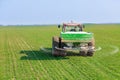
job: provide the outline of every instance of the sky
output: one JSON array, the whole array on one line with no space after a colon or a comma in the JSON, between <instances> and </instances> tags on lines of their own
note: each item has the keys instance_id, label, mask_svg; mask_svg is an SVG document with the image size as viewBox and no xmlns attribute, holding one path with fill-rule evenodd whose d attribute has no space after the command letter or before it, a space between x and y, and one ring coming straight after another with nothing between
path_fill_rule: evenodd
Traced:
<instances>
[{"instance_id":1,"label":"sky","mask_svg":"<svg viewBox=\"0 0 120 80\"><path fill-rule=\"evenodd\" d=\"M41 24L60 24L64 22L69 22L72 20L73 22L86 23L120 23L120 0L0 0L0 24L5 25L15 25L22 24L26 25Z\"/></svg>"}]
</instances>

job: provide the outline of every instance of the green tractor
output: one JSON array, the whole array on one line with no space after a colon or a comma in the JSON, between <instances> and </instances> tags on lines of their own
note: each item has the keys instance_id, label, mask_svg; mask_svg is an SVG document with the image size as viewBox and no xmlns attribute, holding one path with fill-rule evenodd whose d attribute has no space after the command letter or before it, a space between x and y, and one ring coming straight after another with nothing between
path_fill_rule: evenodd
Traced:
<instances>
[{"instance_id":1,"label":"green tractor","mask_svg":"<svg viewBox=\"0 0 120 80\"><path fill-rule=\"evenodd\" d=\"M93 54L95 50L95 43L93 33L89 32L84 32L83 29L85 26L81 24L75 23L63 23L62 28L62 32L60 33L60 37L58 37L54 36L52 39L52 55L57 56L65 56L69 53L66 52L71 51L77 50L79 52L78 54L82 56L93 56ZM60 25L57 26L60 28Z\"/></svg>"}]
</instances>

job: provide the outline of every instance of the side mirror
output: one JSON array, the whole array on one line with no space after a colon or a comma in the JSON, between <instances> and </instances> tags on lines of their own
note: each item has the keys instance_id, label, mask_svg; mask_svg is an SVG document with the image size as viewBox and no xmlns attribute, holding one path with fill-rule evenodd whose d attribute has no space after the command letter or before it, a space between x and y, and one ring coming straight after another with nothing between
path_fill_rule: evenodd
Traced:
<instances>
[{"instance_id":1,"label":"side mirror","mask_svg":"<svg viewBox=\"0 0 120 80\"><path fill-rule=\"evenodd\" d=\"M58 25L58 29L59 28L62 26Z\"/></svg>"}]
</instances>

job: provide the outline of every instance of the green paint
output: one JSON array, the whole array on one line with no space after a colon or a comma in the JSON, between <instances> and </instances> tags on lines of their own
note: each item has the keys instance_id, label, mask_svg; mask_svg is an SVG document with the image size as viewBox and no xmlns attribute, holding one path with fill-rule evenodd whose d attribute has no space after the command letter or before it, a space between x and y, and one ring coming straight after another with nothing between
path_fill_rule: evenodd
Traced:
<instances>
[{"instance_id":1,"label":"green paint","mask_svg":"<svg viewBox=\"0 0 120 80\"><path fill-rule=\"evenodd\" d=\"M61 35L60 35L63 40L76 40L85 41L83 40L87 41L91 40L93 37L93 33L83 32L61 32Z\"/></svg>"}]
</instances>

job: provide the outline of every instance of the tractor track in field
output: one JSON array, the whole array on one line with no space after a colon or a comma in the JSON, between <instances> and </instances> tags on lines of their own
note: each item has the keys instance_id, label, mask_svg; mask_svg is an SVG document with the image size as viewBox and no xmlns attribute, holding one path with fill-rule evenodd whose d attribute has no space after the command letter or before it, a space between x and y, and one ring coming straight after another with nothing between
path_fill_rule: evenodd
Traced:
<instances>
[{"instance_id":1,"label":"tractor track in field","mask_svg":"<svg viewBox=\"0 0 120 80\"><path fill-rule=\"evenodd\" d=\"M20 73L23 78L24 75L24 79L26 79L26 75L25 77L26 71L23 66L23 63L19 62L18 69L20 69L18 76ZM15 44L13 48L16 47L18 49L20 49L19 42L17 41L17 37L14 42ZM17 59L19 59L19 56L16 56ZM18 77L17 76L17 78L18 78ZM20 78L20 77L19 76L19 78Z\"/></svg>"},{"instance_id":2,"label":"tractor track in field","mask_svg":"<svg viewBox=\"0 0 120 80\"><path fill-rule=\"evenodd\" d=\"M82 72L81 70L78 69L80 69L78 65L77 65L75 66L74 67L74 71L78 73L77 76L81 75L82 79L83 78L89 79L91 77L87 75L86 76L85 68L82 68ZM40 49L45 52L47 53L51 53L51 50L49 50L43 47L40 48ZM65 64L69 64L71 66L76 65L70 61L69 61ZM67 70L65 71L69 72L69 74L71 74L75 79L74 74L72 74L69 70L65 69L63 70ZM99 47L98 46L97 51L101 50L101 47ZM59 64L64 65L64 64L60 62ZM84 70L84 71L83 72L83 70Z\"/></svg>"},{"instance_id":3,"label":"tractor track in field","mask_svg":"<svg viewBox=\"0 0 120 80\"><path fill-rule=\"evenodd\" d=\"M32 77L32 79L35 75L35 72L33 66L32 67L32 62L29 61L29 58L27 59L26 60L29 66L27 67L31 70L29 71L27 69L27 72L31 72L30 74ZM25 44L20 40L20 39L19 37L18 42L19 46L22 51L23 49L23 53L26 48ZM23 61L23 67L25 67L26 63L25 65ZM26 68L23 69L26 70Z\"/></svg>"},{"instance_id":4,"label":"tractor track in field","mask_svg":"<svg viewBox=\"0 0 120 80\"><path fill-rule=\"evenodd\" d=\"M99 60L101 59L97 59L90 61L95 63L92 65L94 65L98 68L101 69L99 70L103 72L101 73L107 73L105 74L109 73L117 77L119 77L120 75L118 72L113 72L113 70L111 70L107 64L108 63L104 64L103 61ZM118 47L114 45L109 45L109 48L112 48L110 52L103 54L105 55L100 56L101 57L100 58L109 57L111 55L113 55L119 52L119 47ZM98 56L97 58L98 58L100 57ZM108 75L107 74L107 76L108 76Z\"/></svg>"},{"instance_id":5,"label":"tractor track in field","mask_svg":"<svg viewBox=\"0 0 120 80\"><path fill-rule=\"evenodd\" d=\"M48 73L46 69L44 67L39 59L34 51L33 52L32 46L29 45L26 41L21 38L21 40L20 38L21 42L26 46L24 47L28 47L26 48L32 51L31 52L35 59L39 61L37 61L39 64L38 69L40 67L43 71L44 72L47 74L48 77L50 75L46 73ZM40 74L39 71L34 68L30 69L33 70L34 70L34 76L36 71L37 73ZM41 76L39 75L37 75L40 79ZM41 75L43 76L45 75ZM32 60L31 61L32 63ZM30 62L30 61L29 60L29 62ZM32 65L31 64L31 66L32 66ZM49 78L50 80L50 77Z\"/></svg>"},{"instance_id":6,"label":"tractor track in field","mask_svg":"<svg viewBox=\"0 0 120 80\"><path fill-rule=\"evenodd\" d=\"M86 79L86 80L90 78L90 75L87 75L86 70L87 70L86 66L80 66L75 62L73 61L76 61L73 57L72 61L67 62L72 66L74 66L75 70L78 74L79 75L81 75L81 78ZM79 79L78 78L78 80L79 80Z\"/></svg>"},{"instance_id":7,"label":"tractor track in field","mask_svg":"<svg viewBox=\"0 0 120 80\"><path fill-rule=\"evenodd\" d=\"M106 74L106 77L109 77L109 72L110 74L111 75L115 75L113 76L119 77L120 75L118 72L113 72L113 70L109 68L110 67L106 64L108 63L104 64L101 60L98 59L93 60L90 62L94 63L91 65L95 65L98 71L103 72L100 74L104 74L104 77Z\"/></svg>"},{"instance_id":8,"label":"tractor track in field","mask_svg":"<svg viewBox=\"0 0 120 80\"><path fill-rule=\"evenodd\" d=\"M36 75L38 74L34 73L37 71L35 70L31 61L29 61L29 58L27 59L26 60L29 65L28 69L30 67L31 72L30 70L32 77L32 78ZM22 41L19 37L18 42L21 49L22 51L23 49L23 53L25 49L26 51L26 46L28 50L28 47L26 45L23 41L23 39ZM25 68L24 64L23 65Z\"/></svg>"},{"instance_id":9,"label":"tractor track in field","mask_svg":"<svg viewBox=\"0 0 120 80\"><path fill-rule=\"evenodd\" d=\"M117 72L114 72L114 74L111 69L109 69L109 67L106 66L103 63L97 60L97 61L95 61L93 60L93 62L96 62L93 64L91 65L90 62L88 64L96 68L97 71L98 71L102 74L104 73L105 76L105 73L107 74L107 72L113 74L114 76L117 76L117 77L120 76ZM107 53L107 55L104 55L105 58L107 56L116 54L117 52L119 52L119 48L117 46L109 46L110 48L112 48L112 51L111 52ZM51 52L51 50L49 50L43 47L41 47L41 50L47 53L50 53ZM99 51L103 49L101 47L96 48L96 51ZM84 73L84 71L81 71L82 74L86 74L86 73ZM76 69L79 69L79 67L76 67ZM70 64L74 64L70 62ZM106 77L108 77L108 75L106 75ZM88 80L90 76L88 76ZM105 71L107 71L105 72ZM87 78L87 76L86 77Z\"/></svg>"},{"instance_id":10,"label":"tractor track in field","mask_svg":"<svg viewBox=\"0 0 120 80\"><path fill-rule=\"evenodd\" d=\"M57 61L56 60L54 61L55 63L52 62L52 64L50 63L50 65L54 65L53 68L56 67L56 70L58 75L56 76L59 79L59 78L63 78L64 79L63 77L66 77L66 74L68 74L68 72L67 71L65 71L65 69L62 67L63 64L60 63L58 63L58 61ZM46 55L45 58L47 58L50 59L50 57ZM49 70L48 69L46 70L47 71L47 73L50 73L48 72L50 69ZM58 68L58 66L60 67L61 66L61 68ZM28 45L25 41L26 45ZM69 76L69 78L73 78ZM53 76L55 76L54 74ZM31 46L28 46L31 47ZM58 72L60 72L58 73ZM65 74L65 73L67 73ZM60 64L61 64L61 65ZM45 67L45 66L44 66ZM48 70L48 71L47 71ZM51 76L52 77L52 76Z\"/></svg>"},{"instance_id":11,"label":"tractor track in field","mask_svg":"<svg viewBox=\"0 0 120 80\"><path fill-rule=\"evenodd\" d=\"M106 73L108 72L105 72L106 68L103 64L102 65L100 61L96 59L97 60L93 59L89 59L91 60L84 61L89 65L87 66L91 67L92 71L95 72L96 72L96 74L102 74L99 76L104 76L104 78L106 78L110 76ZM91 74L94 74L94 73L91 72ZM90 76L94 77L92 75ZM109 77L109 79L110 79L110 78Z\"/></svg>"},{"instance_id":12,"label":"tractor track in field","mask_svg":"<svg viewBox=\"0 0 120 80\"><path fill-rule=\"evenodd\" d=\"M9 66L7 66L7 71L8 69L7 74L8 75L10 76L7 78L12 79L10 78L14 76L13 73L14 75L13 71L13 67L12 56L10 52L10 48L9 47L10 47L8 37L7 40L7 49L8 47L7 52L8 58L7 57Z\"/></svg>"},{"instance_id":13,"label":"tractor track in field","mask_svg":"<svg viewBox=\"0 0 120 80\"><path fill-rule=\"evenodd\" d=\"M9 46L8 51L9 55L10 53L11 59L10 61L13 62L11 64L11 68L8 68L12 70L10 71L12 74L10 77L11 79L16 80L20 78L19 75L23 76L24 78L25 79L26 79L25 74L26 74L25 70L26 72L26 69L24 69L23 64L19 65L18 63L21 63L16 60L19 59L18 55L15 53L17 53L19 48L20 48L19 43L21 43L16 41L18 40L14 39L14 42L12 39L8 39L8 48ZM18 72L19 69L23 69L19 71ZM16 63L16 61L17 61L17 62Z\"/></svg>"},{"instance_id":14,"label":"tractor track in field","mask_svg":"<svg viewBox=\"0 0 120 80\"><path fill-rule=\"evenodd\" d=\"M11 55L12 59L12 65L13 71L13 75L12 79L16 80L17 76L17 63L16 60L17 62L16 57L17 59L15 51L17 50L12 46L14 45L12 41L11 40L10 38L9 42L8 42Z\"/></svg>"},{"instance_id":15,"label":"tractor track in field","mask_svg":"<svg viewBox=\"0 0 120 80\"><path fill-rule=\"evenodd\" d=\"M120 76L119 72L112 72L114 71L110 69L108 65L107 67L107 63L105 64L100 60L98 59L96 59L91 62L95 62L96 66L100 68L100 70L104 71L105 72L106 70L106 74L109 73L110 73L115 76L118 77ZM103 54L105 55L100 56L101 58L108 57L112 55L117 54L119 51L119 47L118 47L114 45L108 45L110 49L111 48L112 48L110 52Z\"/></svg>"},{"instance_id":16,"label":"tractor track in field","mask_svg":"<svg viewBox=\"0 0 120 80\"><path fill-rule=\"evenodd\" d=\"M60 62L58 63L58 61L55 60L56 63L52 63L52 65L54 65L54 67L56 67L57 68L57 74L59 74L56 76L59 79L60 77L63 78L63 77L66 77L66 75L70 75L70 74L67 69L65 69L65 67L62 67L62 65L65 65L63 63ZM25 43L25 45L28 45L31 50L32 49L31 46L29 44L27 44L27 42L24 42ZM50 57L48 56L45 57L49 59ZM69 78L73 79L72 77L69 76ZM60 67L61 66L61 68L58 68L58 66ZM78 74L78 76L82 74ZM79 71L76 69L76 71ZM48 71L47 73L49 73ZM59 73L58 73L59 70ZM49 70L47 69L49 71ZM60 73L62 73L60 74ZM65 73L67 73L65 74ZM48 52L48 51L47 51ZM34 54L34 53L33 54ZM37 56L37 55L36 56ZM72 74L72 73L71 74ZM62 74L62 75L61 74Z\"/></svg>"},{"instance_id":17,"label":"tractor track in field","mask_svg":"<svg viewBox=\"0 0 120 80\"><path fill-rule=\"evenodd\" d=\"M85 60L86 63L92 68L93 68L93 71L97 71L98 75L99 73L103 75L102 76L106 77L107 78L112 79L108 76L113 75L117 77L119 77L120 76L119 72L115 72L115 70L113 73L113 70L109 68L109 67L106 62L106 64L103 63L103 61L101 61L97 56L95 60L95 57L94 59L86 60L88 61ZM92 73L91 72L91 74L92 74ZM109 73L109 74L108 75L108 73Z\"/></svg>"},{"instance_id":18,"label":"tractor track in field","mask_svg":"<svg viewBox=\"0 0 120 80\"><path fill-rule=\"evenodd\" d=\"M13 60L14 62L13 57L13 53L12 55L11 50L10 46L11 48L9 38L10 37L6 36L6 41L5 39L6 43L6 52L8 57L7 58L8 62L7 60L7 64L9 64L6 68L7 72L6 70L7 74L8 77L6 78L13 79L11 78L17 79L15 78L14 78L16 74L15 73L15 69L12 68L14 68L14 64Z\"/></svg>"},{"instance_id":19,"label":"tractor track in field","mask_svg":"<svg viewBox=\"0 0 120 80\"><path fill-rule=\"evenodd\" d=\"M29 71L32 69L30 68L30 70L28 70L29 69L29 66L25 66L26 65L26 61L20 62L20 66L19 67L20 67L21 75L22 77L24 77L24 79L27 79L29 77L30 78L34 77L32 75L33 75L33 72L32 72L28 74ZM16 45L18 49L20 49L20 50L24 48L23 45L21 45L22 44L21 41L19 40L19 38L16 38ZM20 56L18 57L19 60ZM28 64L30 63L27 61ZM30 66L31 67L31 66ZM31 75L31 76L30 76Z\"/></svg>"},{"instance_id":20,"label":"tractor track in field","mask_svg":"<svg viewBox=\"0 0 120 80\"><path fill-rule=\"evenodd\" d=\"M78 75L82 75L80 76L84 78L86 77L86 79L89 79L91 77L85 74L87 73L84 71L86 71L84 67L81 72L81 70L78 69L80 69L78 65L77 64L74 68L77 73L79 73ZM47 53L51 53L51 50L49 50L43 47L40 48L40 49L45 52ZM68 60L69 65L72 65L70 66L74 65L75 65L75 64L69 61ZM99 47L95 50L98 51L99 51L103 48ZM64 65L62 62L61 65ZM69 71L68 70L68 72L69 72ZM78 72L78 71L79 71L80 72ZM71 74L71 73L70 72L70 74Z\"/></svg>"},{"instance_id":21,"label":"tractor track in field","mask_svg":"<svg viewBox=\"0 0 120 80\"><path fill-rule=\"evenodd\" d=\"M85 71L78 70L80 69L79 66L80 65L76 65L75 67L75 64L69 61L66 63L64 63L74 67L75 74L76 72L78 77L80 74L82 78L83 76L85 78L86 76L86 80L87 79L91 78L87 75L87 77ZM51 53L51 50L49 50L43 47L40 48L40 49L45 52L47 53ZM75 78L77 78L75 76L77 75L72 74L68 69L69 68L63 67L64 69L65 70ZM59 62L59 64L64 65L63 61L62 63L60 62ZM98 50L101 50L101 47L98 47ZM85 70L84 68L83 70Z\"/></svg>"},{"instance_id":22,"label":"tractor track in field","mask_svg":"<svg viewBox=\"0 0 120 80\"><path fill-rule=\"evenodd\" d=\"M8 47L9 49L8 42L8 37L6 35L5 38L3 38L5 42L4 43L5 50L6 54L5 53L6 58L6 62L5 65L6 63L5 69L5 73L4 71L5 75L6 76L8 76L5 78L11 78L11 74L12 76L11 72L12 72L10 65L11 67L11 56L9 52L9 51Z\"/></svg>"}]
</instances>

